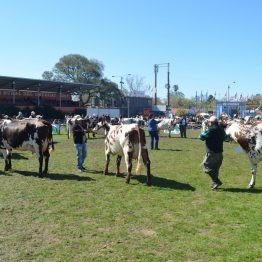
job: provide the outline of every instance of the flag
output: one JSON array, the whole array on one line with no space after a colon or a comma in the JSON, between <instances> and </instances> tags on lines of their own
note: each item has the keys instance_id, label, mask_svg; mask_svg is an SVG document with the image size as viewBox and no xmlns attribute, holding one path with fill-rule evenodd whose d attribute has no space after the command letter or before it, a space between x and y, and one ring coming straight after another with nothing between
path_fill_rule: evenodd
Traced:
<instances>
[{"instance_id":1,"label":"flag","mask_svg":"<svg viewBox=\"0 0 262 262\"><path fill-rule=\"evenodd\" d=\"M206 92L206 102L208 99L208 92Z\"/></svg>"},{"instance_id":2,"label":"flag","mask_svg":"<svg viewBox=\"0 0 262 262\"><path fill-rule=\"evenodd\" d=\"M235 98L236 100L237 98L237 93L236 91Z\"/></svg>"},{"instance_id":3,"label":"flag","mask_svg":"<svg viewBox=\"0 0 262 262\"><path fill-rule=\"evenodd\" d=\"M224 96L227 97L227 91Z\"/></svg>"}]
</instances>

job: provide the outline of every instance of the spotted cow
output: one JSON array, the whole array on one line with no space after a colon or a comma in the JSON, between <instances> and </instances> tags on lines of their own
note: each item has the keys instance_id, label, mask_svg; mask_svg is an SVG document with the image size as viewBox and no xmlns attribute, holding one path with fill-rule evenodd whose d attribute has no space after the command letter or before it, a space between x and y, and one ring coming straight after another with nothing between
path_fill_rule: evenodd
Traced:
<instances>
[{"instance_id":1,"label":"spotted cow","mask_svg":"<svg viewBox=\"0 0 262 262\"><path fill-rule=\"evenodd\" d=\"M12 170L11 155L12 150L28 150L37 155L39 163L39 175L40 177L48 172L48 164L50 155L49 150L51 144L51 148L54 149L52 134L52 125L48 122L42 119L32 118L33 119L13 120L5 120L0 122L0 150L3 155L5 162L5 166L4 171ZM44 171L42 171L43 163L43 159L45 159L45 164Z\"/></svg>"},{"instance_id":2,"label":"spotted cow","mask_svg":"<svg viewBox=\"0 0 262 262\"><path fill-rule=\"evenodd\" d=\"M226 133L235 141L240 144L240 145L247 155L250 162L252 175L248 188L252 188L255 186L256 178L257 166L258 162L262 160L262 121L254 121L251 123L245 124L244 121L237 120L233 120L226 129Z\"/></svg>"},{"instance_id":3,"label":"spotted cow","mask_svg":"<svg viewBox=\"0 0 262 262\"><path fill-rule=\"evenodd\" d=\"M72 135L73 131L73 126L75 122L76 119L79 120L79 121L82 126L86 131L87 135L88 133L88 138L90 138L89 135L89 133L93 133L92 134L94 138L95 134L93 131L93 129L95 125L95 119L91 118L83 118L79 115L75 115L74 117L67 117L66 120L66 124L67 136L69 140Z\"/></svg>"},{"instance_id":4,"label":"spotted cow","mask_svg":"<svg viewBox=\"0 0 262 262\"><path fill-rule=\"evenodd\" d=\"M117 155L116 164L116 176L119 176L120 172L120 165L122 157L124 156L127 170L126 183L130 182L132 167L132 159L137 159L138 161L136 172L139 172L143 163L147 169L147 185L150 186L151 184L150 161L146 144L145 132L138 124L120 125L110 125L106 122L99 122L94 129L94 131L102 134L105 133L105 129L107 132L105 143L105 149L106 161L105 165L104 174L107 175L108 173L108 168L110 160L110 155Z\"/></svg>"}]
</instances>

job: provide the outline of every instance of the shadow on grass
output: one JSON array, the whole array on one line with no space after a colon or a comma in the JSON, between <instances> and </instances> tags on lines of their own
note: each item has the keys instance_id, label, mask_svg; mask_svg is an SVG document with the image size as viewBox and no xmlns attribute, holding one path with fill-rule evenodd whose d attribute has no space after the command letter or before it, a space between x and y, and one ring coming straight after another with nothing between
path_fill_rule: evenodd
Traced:
<instances>
[{"instance_id":1,"label":"shadow on grass","mask_svg":"<svg viewBox=\"0 0 262 262\"><path fill-rule=\"evenodd\" d=\"M28 158L23 156L24 155L20 155L19 153L12 153L12 159L19 160L25 160L23 159L28 160Z\"/></svg>"},{"instance_id":2,"label":"shadow on grass","mask_svg":"<svg viewBox=\"0 0 262 262\"><path fill-rule=\"evenodd\" d=\"M189 150L175 149L161 148L160 151L189 151Z\"/></svg>"},{"instance_id":3,"label":"shadow on grass","mask_svg":"<svg viewBox=\"0 0 262 262\"><path fill-rule=\"evenodd\" d=\"M171 189L180 190L195 191L195 188L190 185L191 184L182 183L177 181L164 178L160 177L152 176L152 186L153 186L161 188ZM142 183L146 183L146 176L138 175L139 176L134 175L133 177L132 175L132 179L136 179L138 181Z\"/></svg>"},{"instance_id":4,"label":"shadow on grass","mask_svg":"<svg viewBox=\"0 0 262 262\"><path fill-rule=\"evenodd\" d=\"M68 180L85 181L95 181L95 179L88 177L80 176L73 174L63 175L65 174L58 174L50 173L52 174L47 174L43 176L43 178L47 178L53 180ZM25 176L29 176L38 177L38 173L34 172L26 171L19 171L15 170L13 171L21 175Z\"/></svg>"},{"instance_id":5,"label":"shadow on grass","mask_svg":"<svg viewBox=\"0 0 262 262\"><path fill-rule=\"evenodd\" d=\"M225 192L240 193L246 193L257 194L262 193L262 189L258 189L254 188L253 189L243 188L222 188L218 191Z\"/></svg>"}]
</instances>

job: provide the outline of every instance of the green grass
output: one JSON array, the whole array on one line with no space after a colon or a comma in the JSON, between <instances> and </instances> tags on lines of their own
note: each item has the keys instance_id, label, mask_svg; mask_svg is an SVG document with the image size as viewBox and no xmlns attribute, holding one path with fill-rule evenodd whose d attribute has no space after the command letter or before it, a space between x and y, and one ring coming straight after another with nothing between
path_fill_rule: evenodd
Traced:
<instances>
[{"instance_id":1,"label":"green grass","mask_svg":"<svg viewBox=\"0 0 262 262\"><path fill-rule=\"evenodd\" d=\"M0 164L0 261L148 261L262 261L261 235L262 231L262 169L258 169L256 190L246 190L250 177L248 161L244 153L238 154L234 153L235 144L225 143L224 159L220 174L223 185L221 189L214 192L210 188L211 181L202 171L200 167L205 150L204 143L196 138L199 131L188 130L189 138L184 140L177 137L168 138L164 135L160 137L160 151L150 151L149 155L152 162L152 170L153 178L151 187L146 186L145 169L140 176L133 176L128 186L124 181L124 174L116 178L113 173L115 169L115 159L111 157L110 171L112 172L108 177L102 174L104 163L104 145L102 137L88 140L88 155L86 162L87 172L78 174L75 167L76 159L72 141L68 141L65 135L55 135L55 150L51 155L48 177L41 179L36 176L37 166L36 156L26 152L14 153L13 171L6 173L2 171L4 167L2 158ZM124 162L120 170L125 171Z\"/></svg>"}]
</instances>

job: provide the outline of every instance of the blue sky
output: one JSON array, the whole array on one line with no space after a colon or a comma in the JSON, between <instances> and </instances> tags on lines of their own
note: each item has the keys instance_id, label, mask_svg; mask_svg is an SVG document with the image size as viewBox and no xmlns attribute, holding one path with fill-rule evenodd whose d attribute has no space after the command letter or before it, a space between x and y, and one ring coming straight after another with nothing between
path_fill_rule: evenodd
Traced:
<instances>
[{"instance_id":1,"label":"blue sky","mask_svg":"<svg viewBox=\"0 0 262 262\"><path fill-rule=\"evenodd\" d=\"M154 86L154 64L170 63L170 80L171 86L177 84L180 90L189 98L194 97L196 91L211 94L215 94L223 98L230 84L230 95L237 93L244 96L258 93L262 94L262 1L258 0L113 0L76 0L72 1L62 0L1 0L0 30L1 34L0 63L0 75L30 78L41 78L42 73L46 70L51 70L55 64L62 56L70 54L81 54L90 59L97 59L105 65L104 76L113 81L120 81L110 76L132 74L144 77L144 83ZM160 68L158 75L158 86L157 93L162 98L166 97L167 68Z\"/></svg>"}]
</instances>

